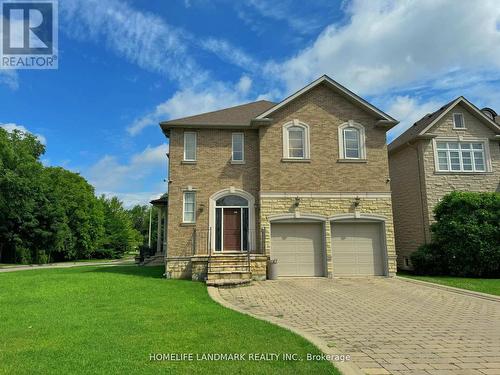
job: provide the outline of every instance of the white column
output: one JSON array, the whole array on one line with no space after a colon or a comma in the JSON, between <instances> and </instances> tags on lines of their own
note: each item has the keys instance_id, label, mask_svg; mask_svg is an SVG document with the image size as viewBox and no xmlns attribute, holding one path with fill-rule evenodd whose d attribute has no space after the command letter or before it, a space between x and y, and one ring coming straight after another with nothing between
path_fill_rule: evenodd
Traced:
<instances>
[{"instance_id":1,"label":"white column","mask_svg":"<svg viewBox=\"0 0 500 375\"><path fill-rule=\"evenodd\" d=\"M164 254L166 253L167 245L167 229L168 225L167 224L167 210L166 206L163 206L162 208L164 220L163 238L163 242L162 253Z\"/></svg>"},{"instance_id":2,"label":"white column","mask_svg":"<svg viewBox=\"0 0 500 375\"><path fill-rule=\"evenodd\" d=\"M157 248L156 252L158 255L161 251L162 237L162 227L161 222L162 216L162 212L161 208L158 208L158 217L157 236Z\"/></svg>"}]
</instances>

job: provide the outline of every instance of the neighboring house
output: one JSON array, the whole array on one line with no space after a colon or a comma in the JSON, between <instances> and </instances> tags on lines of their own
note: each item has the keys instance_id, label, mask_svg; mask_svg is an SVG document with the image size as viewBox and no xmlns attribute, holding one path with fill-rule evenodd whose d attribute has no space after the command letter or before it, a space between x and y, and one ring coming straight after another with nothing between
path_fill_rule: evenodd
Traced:
<instances>
[{"instance_id":1,"label":"neighboring house","mask_svg":"<svg viewBox=\"0 0 500 375\"><path fill-rule=\"evenodd\" d=\"M496 113L489 108L479 109L463 97L459 97L433 113L425 116L397 138L389 146L389 158L398 266L403 269L411 269L410 255L421 245L430 242L430 225L433 221L433 208L443 196L454 190L463 191L491 192L500 191L500 126L495 121L500 121Z\"/></svg>"},{"instance_id":2,"label":"neighboring house","mask_svg":"<svg viewBox=\"0 0 500 375\"><path fill-rule=\"evenodd\" d=\"M175 278L193 278L215 284L238 279L265 279L267 259L277 259L279 276L393 275L396 270L391 198L386 140L386 131L398 122L328 77L323 76L279 103L259 101L213 112L160 123L170 145L169 166L168 238L165 276Z\"/></svg>"}]
</instances>

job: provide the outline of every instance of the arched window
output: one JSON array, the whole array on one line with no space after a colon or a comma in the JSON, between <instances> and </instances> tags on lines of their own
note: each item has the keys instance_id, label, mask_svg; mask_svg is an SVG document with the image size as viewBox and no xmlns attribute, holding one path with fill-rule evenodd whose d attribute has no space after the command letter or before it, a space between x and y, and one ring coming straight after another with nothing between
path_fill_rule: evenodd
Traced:
<instances>
[{"instance_id":1,"label":"arched window","mask_svg":"<svg viewBox=\"0 0 500 375\"><path fill-rule=\"evenodd\" d=\"M309 128L307 124L302 123L297 120L292 120L294 121L288 123L283 126L283 157L286 159L309 159Z\"/></svg>"},{"instance_id":2,"label":"arched window","mask_svg":"<svg viewBox=\"0 0 500 375\"><path fill-rule=\"evenodd\" d=\"M248 206L248 202L245 198L235 195L228 195L221 198L217 199L216 204L216 206Z\"/></svg>"},{"instance_id":3,"label":"arched window","mask_svg":"<svg viewBox=\"0 0 500 375\"><path fill-rule=\"evenodd\" d=\"M365 144L365 138L364 127L361 125L356 123L351 120L347 123L340 126L339 129L339 153L340 159L366 159Z\"/></svg>"}]
</instances>

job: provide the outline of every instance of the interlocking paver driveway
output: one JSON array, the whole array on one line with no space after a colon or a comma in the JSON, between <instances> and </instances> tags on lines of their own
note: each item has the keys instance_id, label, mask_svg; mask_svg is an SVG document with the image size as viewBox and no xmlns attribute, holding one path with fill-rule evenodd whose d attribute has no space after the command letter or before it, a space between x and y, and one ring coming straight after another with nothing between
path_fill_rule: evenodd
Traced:
<instances>
[{"instance_id":1,"label":"interlocking paver driveway","mask_svg":"<svg viewBox=\"0 0 500 375\"><path fill-rule=\"evenodd\" d=\"M229 303L258 316L277 317L285 324L305 331L341 349L346 354L351 354L354 363L366 373L377 374L500 374L500 303L394 279L383 278L361 279L334 279L309 278L259 282L254 282L251 286L220 290L221 297Z\"/></svg>"}]
</instances>

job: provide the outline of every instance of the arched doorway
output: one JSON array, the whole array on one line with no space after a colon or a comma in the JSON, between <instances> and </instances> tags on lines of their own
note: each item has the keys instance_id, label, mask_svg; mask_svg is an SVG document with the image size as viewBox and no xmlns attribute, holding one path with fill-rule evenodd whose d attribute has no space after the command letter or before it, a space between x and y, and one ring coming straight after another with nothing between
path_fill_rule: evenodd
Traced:
<instances>
[{"instance_id":1,"label":"arched doorway","mask_svg":"<svg viewBox=\"0 0 500 375\"><path fill-rule=\"evenodd\" d=\"M255 226L254 199L250 194L242 190L228 189L219 192L213 195L210 200L210 228L212 249L217 252L251 251L255 243Z\"/></svg>"}]
</instances>

